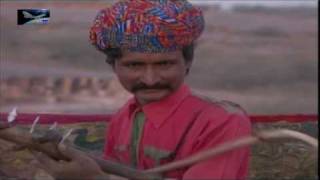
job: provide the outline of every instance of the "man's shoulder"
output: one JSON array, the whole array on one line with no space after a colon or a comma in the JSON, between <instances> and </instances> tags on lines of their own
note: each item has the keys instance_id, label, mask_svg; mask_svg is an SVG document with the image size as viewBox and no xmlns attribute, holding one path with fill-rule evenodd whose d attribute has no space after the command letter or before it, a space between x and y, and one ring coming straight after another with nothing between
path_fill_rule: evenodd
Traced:
<instances>
[{"instance_id":1,"label":"man's shoulder","mask_svg":"<svg viewBox=\"0 0 320 180\"><path fill-rule=\"evenodd\" d=\"M220 100L201 94L197 93L193 93L192 98L197 99L195 100L200 101L205 104L206 104L201 113L199 117L199 124L205 125L204 129L209 132L218 130L222 131L232 129L237 129L245 134L249 134L251 130L251 122L249 117L244 109L238 104L231 101L224 100Z\"/></svg>"},{"instance_id":2,"label":"man's shoulder","mask_svg":"<svg viewBox=\"0 0 320 180\"><path fill-rule=\"evenodd\" d=\"M210 112L214 113L218 111L223 112L230 115L232 114L239 115L246 115L246 111L238 104L234 102L226 100L222 100L212 97L209 96L202 93L196 92L192 92L191 98L195 100L195 101L199 101L206 105L204 110Z\"/></svg>"},{"instance_id":3,"label":"man's shoulder","mask_svg":"<svg viewBox=\"0 0 320 180\"><path fill-rule=\"evenodd\" d=\"M214 125L214 126L218 126L222 125L227 126L239 125L249 127L251 126L251 122L249 116L248 116L246 111L238 104L231 101L225 100L219 100L219 99L208 96L202 93L194 92L192 92L192 96L191 96L195 101L199 101L205 104L202 109L199 117L204 123L208 123Z\"/></svg>"}]
</instances>

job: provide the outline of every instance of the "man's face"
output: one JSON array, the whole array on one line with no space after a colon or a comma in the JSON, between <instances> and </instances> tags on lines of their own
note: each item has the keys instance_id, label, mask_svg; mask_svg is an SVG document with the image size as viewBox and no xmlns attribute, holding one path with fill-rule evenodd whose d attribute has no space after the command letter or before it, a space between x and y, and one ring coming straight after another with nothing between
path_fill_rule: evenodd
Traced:
<instances>
[{"instance_id":1,"label":"man's face","mask_svg":"<svg viewBox=\"0 0 320 180\"><path fill-rule=\"evenodd\" d=\"M133 93L140 104L144 105L148 103L160 100L165 97L169 95L173 92L178 89L183 82L186 75L187 68L189 68L191 64L190 63L186 64L183 58L181 51L174 51L176 52L164 53L149 53L129 52L125 52L122 57L116 61L114 66L114 70L118 77L120 82L129 92Z\"/></svg>"}]
</instances>

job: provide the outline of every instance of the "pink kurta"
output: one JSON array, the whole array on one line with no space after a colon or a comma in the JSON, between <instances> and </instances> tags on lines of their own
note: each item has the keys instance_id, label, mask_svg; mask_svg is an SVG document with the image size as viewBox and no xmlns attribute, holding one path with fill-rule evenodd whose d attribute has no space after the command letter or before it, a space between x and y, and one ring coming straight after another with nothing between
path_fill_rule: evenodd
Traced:
<instances>
[{"instance_id":1,"label":"pink kurta","mask_svg":"<svg viewBox=\"0 0 320 180\"><path fill-rule=\"evenodd\" d=\"M207 101L192 94L186 85L182 85L177 91L164 99L160 101L151 103L140 108L134 98L129 100L127 104L117 112L111 121L107 135L107 141L105 149L105 158L125 164L132 165L130 150L131 137L133 122L136 112L142 111L145 115L145 121L142 133L138 141L137 152L137 169L147 169L176 160L183 159L191 155L226 142L251 134L251 126L250 121L246 114L237 105L230 103L225 103ZM249 157L250 151L249 147L244 147L206 160L186 168L166 173L165 177L184 179L245 179L248 173Z\"/></svg>"}]
</instances>

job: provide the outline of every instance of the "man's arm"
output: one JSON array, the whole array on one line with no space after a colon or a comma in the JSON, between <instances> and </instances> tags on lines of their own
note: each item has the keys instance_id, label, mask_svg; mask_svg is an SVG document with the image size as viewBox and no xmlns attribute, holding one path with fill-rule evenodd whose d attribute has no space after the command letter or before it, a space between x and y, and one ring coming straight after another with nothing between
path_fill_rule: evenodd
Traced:
<instances>
[{"instance_id":1,"label":"man's arm","mask_svg":"<svg viewBox=\"0 0 320 180\"><path fill-rule=\"evenodd\" d=\"M101 170L98 164L84 153L80 151L60 143L57 147L59 152L65 157L68 157L69 161L65 161L63 160L57 161L45 154L40 152L32 151L35 156L42 165L41 167L51 175L58 179L94 179L92 178L106 179L107 175ZM16 135L15 139L19 139L19 133L9 133L5 134L6 130L10 130L10 124L6 123L0 121L0 130L3 136ZM30 137L25 137L31 142L31 135ZM20 134L21 136L24 134Z\"/></svg>"}]
</instances>

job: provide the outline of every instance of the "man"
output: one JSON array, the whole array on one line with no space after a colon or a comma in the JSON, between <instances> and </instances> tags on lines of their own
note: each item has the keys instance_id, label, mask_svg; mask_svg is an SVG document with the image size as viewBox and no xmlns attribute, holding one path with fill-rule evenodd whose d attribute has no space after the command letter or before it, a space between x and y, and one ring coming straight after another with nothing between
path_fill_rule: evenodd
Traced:
<instances>
[{"instance_id":1,"label":"man","mask_svg":"<svg viewBox=\"0 0 320 180\"><path fill-rule=\"evenodd\" d=\"M104 158L122 163L140 169L147 169L191 156L191 155L250 134L251 128L249 119L244 112L232 104L206 101L192 94L186 84L184 84L184 79L189 72L193 59L194 44L204 29L204 20L201 11L193 6L185 0L122 0L110 7L99 12L90 31L90 40L98 49L107 55L107 61L112 67L123 87L134 95L114 116L109 127L105 149ZM242 148L218 156L196 164L186 168L173 171L164 174L164 178L191 179L244 179L248 173L249 148ZM56 177L73 178L80 177L84 178L105 177L104 173L100 170L94 162L79 153L71 152L63 145L60 150L74 161L67 163L55 162L42 155L38 155L40 161L44 163L44 167Z\"/></svg>"}]
</instances>

